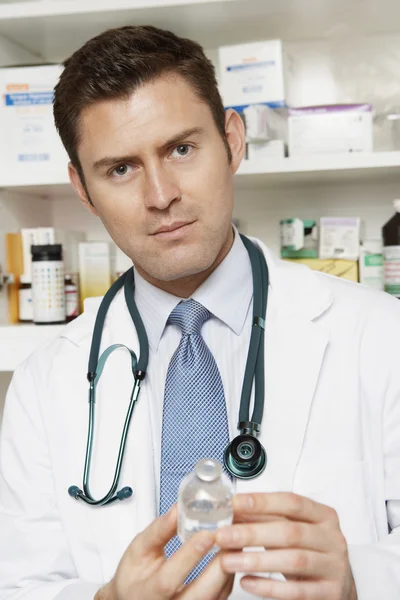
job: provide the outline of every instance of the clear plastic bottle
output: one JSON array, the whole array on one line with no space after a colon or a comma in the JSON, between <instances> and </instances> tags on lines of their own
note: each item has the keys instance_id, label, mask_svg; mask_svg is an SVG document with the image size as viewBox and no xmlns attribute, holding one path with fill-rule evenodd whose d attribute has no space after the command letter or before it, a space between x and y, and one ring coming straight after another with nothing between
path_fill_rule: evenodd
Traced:
<instances>
[{"instance_id":1,"label":"clear plastic bottle","mask_svg":"<svg viewBox=\"0 0 400 600\"><path fill-rule=\"evenodd\" d=\"M186 476L180 484L178 500L178 535L182 543L189 539L195 532L203 530L215 531L219 527L232 524L233 518L233 508L232 499L234 491L231 481L222 470L222 466L218 461L210 459L203 459L198 462L193 471ZM213 551L218 549L215 545Z\"/></svg>"}]
</instances>

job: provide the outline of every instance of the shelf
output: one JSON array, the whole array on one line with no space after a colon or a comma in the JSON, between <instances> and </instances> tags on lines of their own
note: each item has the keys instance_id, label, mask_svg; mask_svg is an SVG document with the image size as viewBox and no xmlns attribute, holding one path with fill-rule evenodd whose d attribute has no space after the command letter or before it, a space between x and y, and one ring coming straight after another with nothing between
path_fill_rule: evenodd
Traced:
<instances>
[{"instance_id":1,"label":"shelf","mask_svg":"<svg viewBox=\"0 0 400 600\"><path fill-rule=\"evenodd\" d=\"M14 371L16 367L32 353L36 348L55 337L62 331L65 325L47 325L43 326L25 325L10 325L0 326L0 371Z\"/></svg>"},{"instance_id":2,"label":"shelf","mask_svg":"<svg viewBox=\"0 0 400 600\"><path fill-rule=\"evenodd\" d=\"M365 183L372 181L379 183L381 181L396 181L400 183L400 152L382 152L378 153L340 154L293 157L282 159L269 159L267 166L265 161L243 161L234 179L236 189L257 189L298 185L323 184L339 184L349 182ZM22 186L15 182L4 182L0 187L2 189L24 195L48 198L70 198L74 193L66 175L62 181L34 182Z\"/></svg>"},{"instance_id":3,"label":"shelf","mask_svg":"<svg viewBox=\"0 0 400 600\"><path fill-rule=\"evenodd\" d=\"M235 185L236 189L243 189L319 183L326 184L348 182L364 183L370 181L378 182L382 180L386 182L390 180L400 181L400 152L379 152L375 153L341 154L323 154L308 156L291 157L283 159L271 159L266 169L265 163L245 161L242 164L236 177Z\"/></svg>"},{"instance_id":4,"label":"shelf","mask_svg":"<svg viewBox=\"0 0 400 600\"><path fill-rule=\"evenodd\" d=\"M178 34L196 39L207 48L214 48L223 44L278 37L288 41L320 38L342 31L345 23L346 30L361 33L386 33L395 31L400 17L400 3L396 0L351 0L308 0L306 17L304 13L304 0L283 0L271 2L264 0L113 0L37 0L28 2L13 2L0 5L0 34L22 46L43 60L61 60L91 37L108 28L131 24L150 24L172 30Z\"/></svg>"}]
</instances>

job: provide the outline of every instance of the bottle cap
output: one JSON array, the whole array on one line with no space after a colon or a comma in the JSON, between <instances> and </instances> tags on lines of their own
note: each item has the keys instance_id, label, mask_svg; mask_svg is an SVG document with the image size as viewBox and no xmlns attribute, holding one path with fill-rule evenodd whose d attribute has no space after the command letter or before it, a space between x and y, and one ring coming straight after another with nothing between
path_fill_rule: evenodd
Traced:
<instances>
[{"instance_id":1,"label":"bottle cap","mask_svg":"<svg viewBox=\"0 0 400 600\"><path fill-rule=\"evenodd\" d=\"M210 459L203 459L198 462L195 467L195 473L198 478L203 481L207 482L211 482L217 480L221 476L222 470L221 464L218 461Z\"/></svg>"},{"instance_id":2,"label":"bottle cap","mask_svg":"<svg viewBox=\"0 0 400 600\"><path fill-rule=\"evenodd\" d=\"M62 244L53 244L51 245L31 245L32 262L47 261L62 261Z\"/></svg>"},{"instance_id":3,"label":"bottle cap","mask_svg":"<svg viewBox=\"0 0 400 600\"><path fill-rule=\"evenodd\" d=\"M20 284L31 284L32 282L31 277L28 275L22 274L20 277Z\"/></svg>"},{"instance_id":4,"label":"bottle cap","mask_svg":"<svg viewBox=\"0 0 400 600\"><path fill-rule=\"evenodd\" d=\"M393 199L393 203L394 209L397 211L395 212L400 212L400 199L395 199L394 201Z\"/></svg>"}]
</instances>

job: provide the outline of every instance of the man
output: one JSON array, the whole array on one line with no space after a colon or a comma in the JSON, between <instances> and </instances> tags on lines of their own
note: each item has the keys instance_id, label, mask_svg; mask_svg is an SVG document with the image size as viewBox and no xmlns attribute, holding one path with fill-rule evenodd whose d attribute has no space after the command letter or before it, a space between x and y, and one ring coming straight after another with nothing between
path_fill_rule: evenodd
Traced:
<instances>
[{"instance_id":1,"label":"man","mask_svg":"<svg viewBox=\"0 0 400 600\"><path fill-rule=\"evenodd\" d=\"M15 373L6 402L1 442L0 517L0 600L87 600L220 599L262 597L290 600L396 600L400 595L400 376L397 357L400 334L400 307L390 296L280 261L260 242L254 241L266 256L270 277L265 350L266 395L260 440L267 450L268 462L265 471L255 479L235 481L234 524L215 533L200 532L172 552L167 552L177 529L176 497L166 498L176 464L166 459L169 451L180 460L196 454L193 432L220 449L236 434L238 407L252 324L252 278L248 253L232 224L233 178L246 148L242 121L234 111L223 109L212 66L198 44L152 27L128 27L107 32L91 40L67 60L55 93L54 111L56 124L70 157L69 176L85 207L100 218L113 240L133 260L135 273L135 299L150 341L149 369L131 423L120 484L133 486L133 498L104 507L92 507L67 495L68 486L81 482L87 435L87 364L98 301L87 302L85 312L57 339L33 355ZM113 477L120 436L133 382L130 355L118 351L111 356L97 389L97 415L90 486L93 497L104 497ZM139 354L138 338L121 291L109 308L102 336L102 350L113 344L125 344ZM196 331L182 331L186 312L203 320ZM210 410L218 410L213 418L193 416L211 396ZM179 445L171 447L170 426L178 430ZM178 378L175 364L189 355L193 364L185 362ZM207 368L196 363L198 355L207 358ZM210 550L215 542L222 548L214 557Z\"/></svg>"}]
</instances>

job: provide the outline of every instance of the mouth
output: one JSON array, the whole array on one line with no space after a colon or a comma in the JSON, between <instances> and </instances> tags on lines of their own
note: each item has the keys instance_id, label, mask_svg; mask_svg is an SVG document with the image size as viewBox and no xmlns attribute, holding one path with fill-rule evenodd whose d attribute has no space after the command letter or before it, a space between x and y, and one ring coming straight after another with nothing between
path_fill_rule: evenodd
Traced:
<instances>
[{"instance_id":1,"label":"mouth","mask_svg":"<svg viewBox=\"0 0 400 600\"><path fill-rule=\"evenodd\" d=\"M182 236L186 234L190 227L194 222L177 222L167 225L160 227L156 232L151 235L154 237L160 239L168 239L177 238Z\"/></svg>"}]
</instances>

